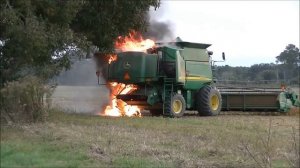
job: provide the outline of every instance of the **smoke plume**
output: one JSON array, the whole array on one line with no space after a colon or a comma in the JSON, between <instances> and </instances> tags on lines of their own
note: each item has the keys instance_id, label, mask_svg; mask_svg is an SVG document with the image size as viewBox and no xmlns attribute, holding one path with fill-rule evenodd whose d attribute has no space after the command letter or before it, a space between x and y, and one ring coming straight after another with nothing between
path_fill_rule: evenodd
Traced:
<instances>
[{"instance_id":1,"label":"smoke plume","mask_svg":"<svg viewBox=\"0 0 300 168\"><path fill-rule=\"evenodd\" d=\"M148 24L147 31L143 33L143 37L153 39L153 40L162 42L165 41L170 41L174 40L175 36L174 37L173 30L174 26L173 26L172 22L168 21L162 21L158 18L152 15L150 14L152 13L148 13L148 15L146 15L148 22ZM156 12L155 10L154 12Z\"/></svg>"}]
</instances>

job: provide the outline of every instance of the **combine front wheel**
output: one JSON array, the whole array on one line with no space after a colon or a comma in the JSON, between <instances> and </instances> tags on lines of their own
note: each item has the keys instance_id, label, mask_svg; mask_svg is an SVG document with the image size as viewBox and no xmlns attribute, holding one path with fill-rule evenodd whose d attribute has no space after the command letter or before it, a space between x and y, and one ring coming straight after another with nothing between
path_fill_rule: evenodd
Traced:
<instances>
[{"instance_id":1,"label":"combine front wheel","mask_svg":"<svg viewBox=\"0 0 300 168\"><path fill-rule=\"evenodd\" d=\"M186 105L184 97L182 95L174 93L175 94L172 94L171 100L172 101L168 102L168 112L171 118L172 117L182 117L185 111L186 107Z\"/></svg>"},{"instance_id":2,"label":"combine front wheel","mask_svg":"<svg viewBox=\"0 0 300 168\"><path fill-rule=\"evenodd\" d=\"M203 86L205 87L201 88L197 94L197 100L196 105L197 103L197 108L199 115L204 116L214 116L219 114L221 110L222 102L221 96L218 90L210 86Z\"/></svg>"}]
</instances>

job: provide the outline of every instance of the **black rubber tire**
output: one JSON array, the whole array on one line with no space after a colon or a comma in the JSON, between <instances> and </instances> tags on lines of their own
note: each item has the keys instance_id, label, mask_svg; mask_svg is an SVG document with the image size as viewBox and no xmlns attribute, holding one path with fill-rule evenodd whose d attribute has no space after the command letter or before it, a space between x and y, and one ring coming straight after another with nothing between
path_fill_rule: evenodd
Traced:
<instances>
[{"instance_id":1,"label":"black rubber tire","mask_svg":"<svg viewBox=\"0 0 300 168\"><path fill-rule=\"evenodd\" d=\"M150 110L149 110L152 116L159 116L163 114L163 110L161 109L152 109Z\"/></svg>"},{"instance_id":2,"label":"black rubber tire","mask_svg":"<svg viewBox=\"0 0 300 168\"><path fill-rule=\"evenodd\" d=\"M205 86L199 90L196 96L196 107L199 115L204 116L215 116L219 114L221 110L222 104L222 99L220 93L217 89L207 85L208 86ZM211 106L212 96L216 95L219 101L219 103L217 109L213 109Z\"/></svg>"},{"instance_id":3,"label":"black rubber tire","mask_svg":"<svg viewBox=\"0 0 300 168\"><path fill-rule=\"evenodd\" d=\"M181 94L173 93L171 98L172 99L164 103L168 103L166 104L167 108L168 111L166 112L171 115L168 117L175 117L177 118L182 117L185 111L186 107L186 103L184 98ZM173 103L177 102L175 101L180 101L182 105L180 112L175 113L173 109L172 106L173 108Z\"/></svg>"}]
</instances>

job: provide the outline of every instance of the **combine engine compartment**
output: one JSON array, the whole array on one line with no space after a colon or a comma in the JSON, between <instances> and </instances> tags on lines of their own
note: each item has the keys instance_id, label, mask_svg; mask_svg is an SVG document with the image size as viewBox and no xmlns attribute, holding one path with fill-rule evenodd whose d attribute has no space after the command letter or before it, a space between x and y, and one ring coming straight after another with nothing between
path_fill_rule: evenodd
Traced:
<instances>
[{"instance_id":1,"label":"combine engine compartment","mask_svg":"<svg viewBox=\"0 0 300 168\"><path fill-rule=\"evenodd\" d=\"M121 52L117 54L117 60L108 65L103 69L103 73L106 77L109 82L113 82L122 83L126 85L134 85L137 89L127 94L120 94L116 95L116 98L121 100L130 105L137 106L141 109L153 109L161 107L161 103L162 99L158 92L161 92L159 85L162 84L161 77L163 73L163 69L159 67L161 67L161 61L158 54L148 53L136 51L129 51L125 52Z\"/></svg>"},{"instance_id":2,"label":"combine engine compartment","mask_svg":"<svg viewBox=\"0 0 300 168\"><path fill-rule=\"evenodd\" d=\"M111 64L108 64L108 66L104 75L106 75L107 80L111 82L115 82L127 84L132 84L136 85L143 84L147 82L156 82L158 79L158 55L156 54L149 54L142 52L133 51L129 51L127 52L122 52L117 54L117 60L112 62Z\"/></svg>"}]
</instances>

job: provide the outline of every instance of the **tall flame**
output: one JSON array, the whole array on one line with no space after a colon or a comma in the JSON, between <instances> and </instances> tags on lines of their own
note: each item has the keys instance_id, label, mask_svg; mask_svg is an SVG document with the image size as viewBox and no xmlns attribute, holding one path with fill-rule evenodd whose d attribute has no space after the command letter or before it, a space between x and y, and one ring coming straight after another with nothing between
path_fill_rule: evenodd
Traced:
<instances>
[{"instance_id":1,"label":"tall flame","mask_svg":"<svg viewBox=\"0 0 300 168\"><path fill-rule=\"evenodd\" d=\"M133 31L130 31L129 35L124 37L120 36L118 38L115 43L115 48L119 49L124 52L125 51L139 51L146 52L146 50L155 46L155 42L154 41L150 39L146 39L144 40L140 33L138 33L132 30Z\"/></svg>"},{"instance_id":2,"label":"tall flame","mask_svg":"<svg viewBox=\"0 0 300 168\"><path fill-rule=\"evenodd\" d=\"M128 105L123 101L116 98L116 95L123 94L127 94L137 89L137 87L132 85L127 85L119 83L111 82L113 83L109 83L110 91L111 92L110 99L111 100L110 105L106 106L105 110L104 111L104 115L109 116L116 116L114 117L122 116L126 116L130 117L133 116L137 116L141 117L141 113L139 108L136 106L132 106Z\"/></svg>"},{"instance_id":3,"label":"tall flame","mask_svg":"<svg viewBox=\"0 0 300 168\"><path fill-rule=\"evenodd\" d=\"M137 87L133 85L126 85L121 83L117 83L113 82L114 83L109 83L108 86L110 89L110 105L106 106L104 111L104 115L111 116L137 116L141 117L141 111L139 107L137 106L132 106L128 105L123 101L116 98L116 95L123 94L129 94L135 90L137 89ZM149 39L144 40L140 34L134 31L130 31L129 35L125 37L119 36L116 41L115 44L115 48L121 50L122 52L129 51L137 51L146 52L147 49L152 48L155 46L155 42L153 40ZM109 60L108 61L109 65L112 62L117 60L117 55L113 54L108 56Z\"/></svg>"}]
</instances>

